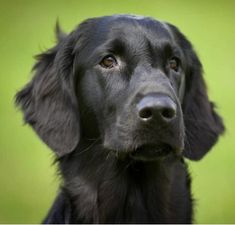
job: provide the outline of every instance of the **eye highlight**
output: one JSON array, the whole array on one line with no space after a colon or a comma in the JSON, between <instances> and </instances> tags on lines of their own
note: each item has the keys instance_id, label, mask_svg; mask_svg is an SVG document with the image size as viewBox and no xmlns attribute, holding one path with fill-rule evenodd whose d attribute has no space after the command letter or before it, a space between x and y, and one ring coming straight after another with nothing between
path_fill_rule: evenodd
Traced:
<instances>
[{"instance_id":1,"label":"eye highlight","mask_svg":"<svg viewBox=\"0 0 235 225\"><path fill-rule=\"evenodd\" d=\"M172 57L169 61L169 65L170 69L171 69L177 72L179 68L180 60L178 58L174 57Z\"/></svg>"},{"instance_id":2,"label":"eye highlight","mask_svg":"<svg viewBox=\"0 0 235 225\"><path fill-rule=\"evenodd\" d=\"M99 64L100 65L104 68L109 69L110 69L117 65L117 61L115 57L111 55L108 55L104 57Z\"/></svg>"}]
</instances>

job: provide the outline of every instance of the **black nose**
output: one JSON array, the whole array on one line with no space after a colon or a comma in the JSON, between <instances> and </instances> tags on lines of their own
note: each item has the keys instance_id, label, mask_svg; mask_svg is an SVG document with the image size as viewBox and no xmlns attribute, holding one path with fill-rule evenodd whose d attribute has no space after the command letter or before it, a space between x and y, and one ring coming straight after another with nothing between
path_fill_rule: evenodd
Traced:
<instances>
[{"instance_id":1,"label":"black nose","mask_svg":"<svg viewBox=\"0 0 235 225\"><path fill-rule=\"evenodd\" d=\"M137 104L138 116L141 121L148 122L156 120L161 121L168 122L172 121L175 117L177 108L176 105L173 100L169 97L165 95L148 95L150 96L146 96Z\"/></svg>"}]
</instances>

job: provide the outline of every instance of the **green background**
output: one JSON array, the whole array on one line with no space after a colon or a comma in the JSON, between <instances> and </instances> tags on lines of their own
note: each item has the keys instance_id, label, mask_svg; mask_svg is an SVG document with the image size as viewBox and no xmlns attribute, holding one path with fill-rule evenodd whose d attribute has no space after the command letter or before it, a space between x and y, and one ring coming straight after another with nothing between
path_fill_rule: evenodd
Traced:
<instances>
[{"instance_id":1,"label":"green background","mask_svg":"<svg viewBox=\"0 0 235 225\"><path fill-rule=\"evenodd\" d=\"M140 14L150 16L173 23L190 39L203 62L210 98L217 103L219 112L224 118L228 130L213 150L202 160L198 162L188 162L193 180L193 191L196 202L195 218L197 223L235 223L235 141L234 137L235 131L235 74L235 1L197 0L198 1L186 0L96 0L75 1L61 0L54 1L39 0L4 1L0 0L0 131L0 223L40 223L49 208L56 193L59 181L57 177L55 168L52 164L53 155L28 126L23 126L22 115L18 110L14 108L13 100L15 92L21 88L30 78L30 71L34 61L32 56L54 45L54 35L53 31L56 19L59 19L65 31L69 32L84 19L91 17L121 13Z\"/></svg>"}]
</instances>

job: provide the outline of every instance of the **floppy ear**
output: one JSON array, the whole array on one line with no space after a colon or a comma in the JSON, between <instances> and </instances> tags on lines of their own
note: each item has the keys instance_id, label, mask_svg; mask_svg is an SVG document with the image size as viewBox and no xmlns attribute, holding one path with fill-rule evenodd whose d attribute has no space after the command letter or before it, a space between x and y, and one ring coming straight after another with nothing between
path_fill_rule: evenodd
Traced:
<instances>
[{"instance_id":1,"label":"floppy ear","mask_svg":"<svg viewBox=\"0 0 235 225\"><path fill-rule=\"evenodd\" d=\"M177 42L181 47L184 52L186 61L186 72L185 89L182 107L184 117L186 137L185 138L185 151L184 153L187 158L194 160L200 160L210 149L216 142L220 134L222 134L224 130L224 126L221 117L216 113L214 105L212 102L210 102L208 97L205 82L202 76L202 67L199 59L196 54L191 45L187 40L177 28L173 26L168 24L172 29Z\"/></svg>"},{"instance_id":2,"label":"floppy ear","mask_svg":"<svg viewBox=\"0 0 235 225\"><path fill-rule=\"evenodd\" d=\"M75 93L73 71L73 49L75 42L72 34L66 37L59 35L60 42L55 47L37 57L38 61L34 67L35 74L32 80L20 91L16 94L16 104L21 107L24 114L25 121L30 124L44 142L55 151L58 156L62 156L74 150L78 143L80 138L78 106ZM59 28L57 27L57 33L59 33Z\"/></svg>"},{"instance_id":3,"label":"floppy ear","mask_svg":"<svg viewBox=\"0 0 235 225\"><path fill-rule=\"evenodd\" d=\"M215 110L214 104L209 101L208 97L205 83L202 76L202 70L200 64L195 63L189 71L191 72L186 76L186 86L184 99L183 104L183 109L184 119L186 131L185 156L193 160L200 160L210 149L216 142L220 134L222 134L224 130L224 126L221 118Z\"/></svg>"}]
</instances>

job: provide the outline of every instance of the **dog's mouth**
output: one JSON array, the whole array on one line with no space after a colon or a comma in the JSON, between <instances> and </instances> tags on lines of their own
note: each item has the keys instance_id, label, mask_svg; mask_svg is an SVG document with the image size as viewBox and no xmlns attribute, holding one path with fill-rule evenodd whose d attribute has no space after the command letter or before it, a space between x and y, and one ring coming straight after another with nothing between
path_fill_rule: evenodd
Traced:
<instances>
[{"instance_id":1,"label":"dog's mouth","mask_svg":"<svg viewBox=\"0 0 235 225\"><path fill-rule=\"evenodd\" d=\"M114 153L110 155L113 155L120 160L126 160L130 159L138 161L152 161L163 160L170 157L181 157L183 152L184 146L182 141L170 141L166 142L162 141L158 141L154 142L149 142L139 143L136 147L134 146L130 146L123 148L123 146L121 146L117 149L116 147L116 149L112 147L106 147L109 153Z\"/></svg>"},{"instance_id":2,"label":"dog's mouth","mask_svg":"<svg viewBox=\"0 0 235 225\"><path fill-rule=\"evenodd\" d=\"M152 161L165 158L166 157L170 154L174 152L176 152L175 151L172 146L169 145L164 143L162 143L157 145L155 144L146 144L142 145L130 153L130 157L136 160L148 161Z\"/></svg>"}]
</instances>

